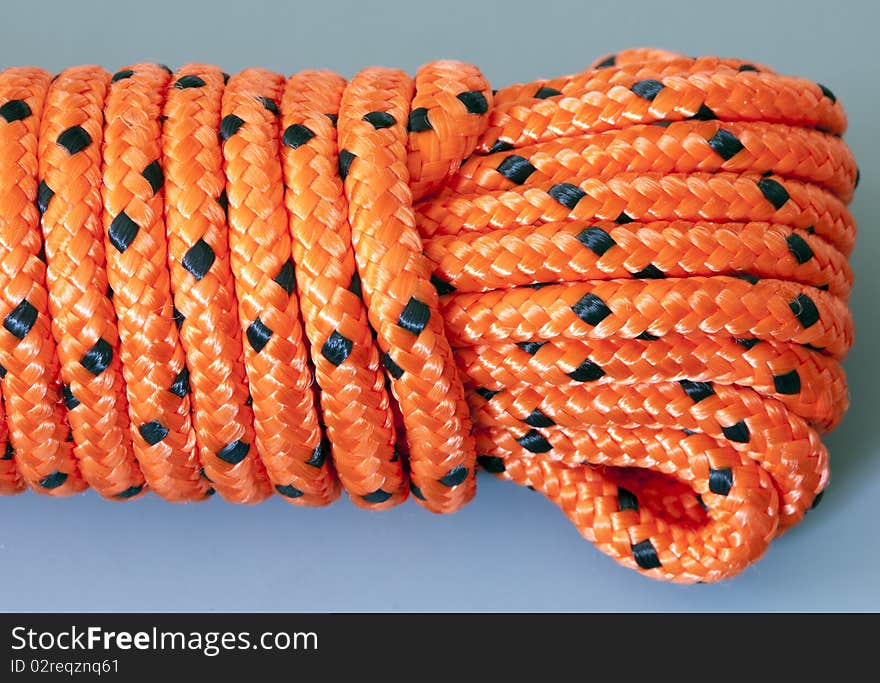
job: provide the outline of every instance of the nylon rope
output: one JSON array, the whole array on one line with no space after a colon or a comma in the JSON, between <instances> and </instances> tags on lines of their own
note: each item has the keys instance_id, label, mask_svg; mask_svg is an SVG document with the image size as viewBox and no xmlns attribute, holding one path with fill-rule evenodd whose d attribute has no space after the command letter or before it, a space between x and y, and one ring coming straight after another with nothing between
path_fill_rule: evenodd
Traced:
<instances>
[{"instance_id":1,"label":"nylon rope","mask_svg":"<svg viewBox=\"0 0 880 683\"><path fill-rule=\"evenodd\" d=\"M478 468L544 493L603 553L649 576L678 582L711 582L739 573L818 502L829 479L829 456L819 437L837 425L848 404L842 361L852 343L850 255L857 227L847 207L859 178L855 160L842 139L846 114L829 88L743 61L634 48L598 60L581 74L492 90L476 66L450 61L427 63L413 78L398 69L368 68L349 81L329 71L305 71L289 77L252 68L231 77L212 65L135 64L112 74L97 66L70 67L54 77L41 69L17 66L0 72L0 439L0 492L67 496L90 487L111 500L130 500L151 490L169 501L199 501L217 493L231 503L254 503L276 494L296 505L326 505L345 491L357 506L380 511L412 497L431 512L454 512L474 497Z\"/></svg>"}]
</instances>

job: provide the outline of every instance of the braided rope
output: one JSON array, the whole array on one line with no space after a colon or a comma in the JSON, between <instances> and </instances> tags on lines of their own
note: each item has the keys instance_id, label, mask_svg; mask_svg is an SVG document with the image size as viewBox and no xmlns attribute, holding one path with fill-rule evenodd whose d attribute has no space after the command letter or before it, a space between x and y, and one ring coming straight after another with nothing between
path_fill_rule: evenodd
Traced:
<instances>
[{"instance_id":1,"label":"braided rope","mask_svg":"<svg viewBox=\"0 0 880 683\"><path fill-rule=\"evenodd\" d=\"M0 360L4 401L8 409L8 418L3 420L4 453L0 462L0 489L7 494L21 490L24 482L54 495L80 491L84 485L67 438L70 430L63 414L55 343L50 331L45 262L41 259L42 237L38 228L40 211L48 200L43 186L38 186L38 149L39 122L51 76L39 69L9 69L0 74L0 101L4 102L3 118L6 125L0 126L0 144L5 153L0 156L0 203L10 211L0 212L0 263L0 291L4 328L0 335Z\"/></svg>"},{"instance_id":2,"label":"braided rope","mask_svg":"<svg viewBox=\"0 0 880 683\"><path fill-rule=\"evenodd\" d=\"M103 163L104 230L108 280L114 293L114 306L117 313L122 365L125 378L131 423L137 432L133 439L135 454L150 487L168 500L193 500L203 488L198 470L188 394L177 387L186 363L173 319L170 280L166 264L166 245L162 191L160 123L159 118L170 74L158 65L138 64L114 75L105 108Z\"/></svg>"},{"instance_id":3,"label":"braided rope","mask_svg":"<svg viewBox=\"0 0 880 683\"><path fill-rule=\"evenodd\" d=\"M49 308L61 369L67 415L75 444L74 451L85 481L103 495L127 497L141 490L145 482L134 455L119 353L116 317L107 276L102 223L101 180L103 109L111 75L98 67L86 66L67 69L50 86L42 118L39 146L39 171L46 208L41 219L48 265ZM69 478L69 470L59 468L51 483Z\"/></svg>"},{"instance_id":4,"label":"braided rope","mask_svg":"<svg viewBox=\"0 0 880 683\"><path fill-rule=\"evenodd\" d=\"M149 488L171 501L197 501L217 492L232 503L259 502L275 492L296 505L325 505L344 489L361 508L387 509L412 496L429 511L452 512L474 496L476 467L540 491L560 506L582 534L618 561L652 577L682 582L714 581L742 571L816 503L829 480L829 458L819 435L837 426L848 405L846 379L840 364L852 343L850 254L857 229L847 207L859 178L854 159L841 137L847 123L841 105L826 87L738 60L637 49L602 57L583 73L492 90L476 67L452 61L430 62L412 78L395 69L367 68L349 82L328 71L305 71L290 77L254 68L231 77L209 64L189 64L173 74L161 65L135 64L110 75L98 67L69 68L55 79L37 68L0 71L0 448L0 493L72 494L90 486L116 501L136 497Z\"/></svg>"},{"instance_id":5,"label":"braided rope","mask_svg":"<svg viewBox=\"0 0 880 683\"><path fill-rule=\"evenodd\" d=\"M220 69L195 63L179 69L167 93L163 139L166 202L165 206L169 265L175 305L174 314L187 360L187 373L181 380L181 392L191 391L193 418L203 476L213 484L200 493L207 496L216 489L228 501L243 503L261 500L267 496L267 483L261 462L246 458L235 465L216 455L233 443L254 443L253 417L249 402L227 236L225 177L219 135L221 103L225 80Z\"/></svg>"},{"instance_id":6,"label":"braided rope","mask_svg":"<svg viewBox=\"0 0 880 683\"><path fill-rule=\"evenodd\" d=\"M245 361L254 410L257 448L270 480L280 494L299 504L327 504L338 494L338 486L322 450L322 437L317 415L296 294L286 283L286 270L292 267L292 249L287 216L283 201L283 185L278 138L278 103L283 87L283 76L252 68L230 79L224 94L220 132L223 148L229 203L229 233L232 265L242 329L245 337ZM217 455L234 464L248 456L249 444L239 441L234 448L228 448Z\"/></svg>"},{"instance_id":7,"label":"braided rope","mask_svg":"<svg viewBox=\"0 0 880 683\"><path fill-rule=\"evenodd\" d=\"M367 317L367 310L358 294L360 289L347 219L348 209L337 167L337 136L335 124L345 86L344 79L330 72L305 72L291 77L286 84L282 104L283 128L282 140L286 188L285 198L289 213L296 277L306 330L311 346L320 352L311 354L320 391L321 407L339 479L356 505L376 509L390 508L406 498L406 479L402 463L396 451L394 420L378 353Z\"/></svg>"},{"instance_id":8,"label":"braided rope","mask_svg":"<svg viewBox=\"0 0 880 683\"><path fill-rule=\"evenodd\" d=\"M344 91L339 122L340 169L348 202L353 244L369 314L392 381L392 388L402 412L408 442L412 493L429 509L439 512L453 511L465 503L475 494L474 448L464 395L438 311L438 296L429 276L411 206L412 200L406 156L406 131L403 125L410 117L414 86L408 75L392 69L370 68L357 75Z\"/></svg>"}]
</instances>

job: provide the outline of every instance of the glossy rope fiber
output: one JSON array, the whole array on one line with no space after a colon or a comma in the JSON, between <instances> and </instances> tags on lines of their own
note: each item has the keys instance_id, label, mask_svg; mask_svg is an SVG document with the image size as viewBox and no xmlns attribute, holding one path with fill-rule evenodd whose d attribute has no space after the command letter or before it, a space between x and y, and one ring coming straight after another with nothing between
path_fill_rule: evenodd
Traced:
<instances>
[{"instance_id":1,"label":"glossy rope fiber","mask_svg":"<svg viewBox=\"0 0 880 683\"><path fill-rule=\"evenodd\" d=\"M848 208L859 174L843 138L845 114L830 89L738 60L635 49L600 59L581 74L493 90L475 66L449 61L428 63L413 78L396 69L368 68L349 81L327 71L307 71L288 77L254 68L231 77L211 65L133 65L111 74L96 66L68 68L56 77L34 67L0 72L0 369L2 380L0 491L70 495L90 486L111 500L133 499L150 489L170 501L198 501L216 492L228 501L251 504L276 494L297 505L325 505L345 490L357 506L386 509L412 496L429 511L453 512L474 496L477 467L537 490L559 505L581 533L617 561L655 578L684 582L713 581L738 573L817 503L829 479L829 459L819 435L837 425L849 400L840 362L852 344L850 255L857 230Z\"/></svg>"}]
</instances>

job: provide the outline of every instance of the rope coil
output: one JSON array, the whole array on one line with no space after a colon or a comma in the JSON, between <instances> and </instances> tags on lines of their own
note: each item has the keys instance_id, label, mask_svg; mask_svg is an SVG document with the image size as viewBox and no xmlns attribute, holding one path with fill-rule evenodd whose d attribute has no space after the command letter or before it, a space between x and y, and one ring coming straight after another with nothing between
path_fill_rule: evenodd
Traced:
<instances>
[{"instance_id":1,"label":"rope coil","mask_svg":"<svg viewBox=\"0 0 880 683\"><path fill-rule=\"evenodd\" d=\"M190 64L173 73L161 64L135 64L112 75L97 66L71 67L55 77L36 67L0 71L0 412L0 493L74 494L90 486L110 500L132 500L150 489L169 501L198 501L216 492L229 502L254 503L276 494L297 505L326 505L345 490L360 507L386 510L409 497L433 512L453 512L475 495L477 467L537 490L559 505L581 533L617 561L655 578L681 582L712 582L740 572L817 502L829 479L829 459L819 435L837 426L848 404L842 360L852 343L850 256L857 227L847 207L859 178L854 157L841 138L847 119L828 88L742 61L634 48L599 60L581 74L493 90L475 66L447 61L428 63L413 78L395 69L367 68L349 82L328 71L304 71L289 78L257 68L231 76L207 64Z\"/></svg>"}]
</instances>

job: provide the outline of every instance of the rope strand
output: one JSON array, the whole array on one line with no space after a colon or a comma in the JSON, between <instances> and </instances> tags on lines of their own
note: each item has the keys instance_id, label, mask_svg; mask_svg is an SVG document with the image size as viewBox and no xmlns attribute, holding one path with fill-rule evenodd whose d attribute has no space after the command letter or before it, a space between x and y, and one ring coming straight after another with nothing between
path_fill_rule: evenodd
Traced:
<instances>
[{"instance_id":1,"label":"rope strand","mask_svg":"<svg viewBox=\"0 0 880 683\"><path fill-rule=\"evenodd\" d=\"M717 581L743 570L817 502L829 479L829 459L819 435L837 426L848 404L841 361L853 342L848 301L856 225L847 207L859 178L854 157L841 138L847 124L842 108L828 88L740 60L685 57L665 50L635 49L600 58L583 73L493 90L475 66L449 61L431 62L412 78L397 70L370 67L348 82L329 71L305 71L290 77L252 68L231 77L210 65L133 64L112 75L95 66L68 68L56 78L37 68L0 71L0 448L0 493L74 494L89 486L113 501L136 498L149 488L168 501L201 501L216 491L229 502L254 503L276 493L295 505L326 505L345 490L357 506L381 511L412 497L430 511L453 512L475 495L476 467L536 489L558 504L583 535L616 560L654 578L683 582Z\"/></svg>"},{"instance_id":2,"label":"rope strand","mask_svg":"<svg viewBox=\"0 0 880 683\"><path fill-rule=\"evenodd\" d=\"M226 188L219 134L221 105L225 79L220 69L207 65L191 64L174 73L173 84L167 89L162 139L165 182L165 214L168 243L168 257L175 308L173 313L186 356L186 373L174 382L177 393L190 392L203 484L196 498L218 491L229 502L245 503L263 500L268 494L262 463L246 458L236 465L216 456L232 443L254 444L253 416L249 401L227 235Z\"/></svg>"},{"instance_id":3,"label":"rope strand","mask_svg":"<svg viewBox=\"0 0 880 683\"><path fill-rule=\"evenodd\" d=\"M39 146L39 172L45 210L41 219L46 252L50 313L60 363L65 405L74 443L73 451L86 482L104 496L131 497L131 493L140 491L145 482L134 453L118 346L119 334L107 276L102 219L101 185L103 110L111 75L99 67L85 66L64 70L50 86L42 118ZM42 480L37 490L51 489L66 483L72 472L69 463Z\"/></svg>"}]
</instances>

